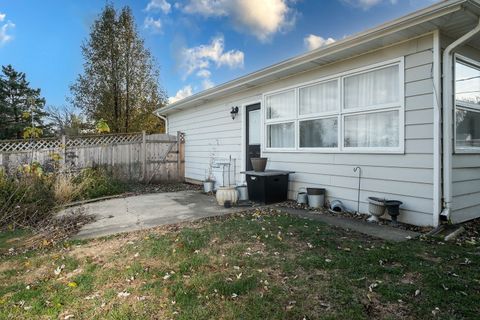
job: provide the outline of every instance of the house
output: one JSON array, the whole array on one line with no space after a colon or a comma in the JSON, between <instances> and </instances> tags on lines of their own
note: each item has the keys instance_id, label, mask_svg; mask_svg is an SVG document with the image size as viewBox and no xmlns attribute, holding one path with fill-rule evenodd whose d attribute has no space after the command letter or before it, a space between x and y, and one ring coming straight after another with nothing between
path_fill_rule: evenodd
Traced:
<instances>
[{"instance_id":1,"label":"house","mask_svg":"<svg viewBox=\"0 0 480 320\"><path fill-rule=\"evenodd\" d=\"M311 51L178 101L158 110L158 114L168 119L169 132L182 131L186 135L185 154L186 179L195 182L203 181L211 156L236 158L236 183L245 181L241 171L250 168L250 157L261 155L269 159L267 169L295 170L289 181L289 197L294 200L300 188L309 186L326 187L328 200L339 199L348 209L356 210L357 200L358 174L353 168L359 166L361 170L360 212L368 212L368 197L373 196L403 201L400 221L417 225L436 226L444 219L459 223L480 216L480 0L447 0L324 47ZM239 115L232 120L231 107L239 107Z\"/></svg>"}]
</instances>

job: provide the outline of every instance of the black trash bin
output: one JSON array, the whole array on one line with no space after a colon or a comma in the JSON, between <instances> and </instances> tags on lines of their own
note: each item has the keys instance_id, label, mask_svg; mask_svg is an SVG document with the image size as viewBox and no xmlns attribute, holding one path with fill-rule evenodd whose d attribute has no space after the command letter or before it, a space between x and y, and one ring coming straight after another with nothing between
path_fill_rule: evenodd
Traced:
<instances>
[{"instance_id":1,"label":"black trash bin","mask_svg":"<svg viewBox=\"0 0 480 320\"><path fill-rule=\"evenodd\" d=\"M268 170L264 172L247 171L242 173L246 174L247 185L249 200L265 204L268 204L286 201L288 198L288 183L290 171L282 171Z\"/></svg>"}]
</instances>

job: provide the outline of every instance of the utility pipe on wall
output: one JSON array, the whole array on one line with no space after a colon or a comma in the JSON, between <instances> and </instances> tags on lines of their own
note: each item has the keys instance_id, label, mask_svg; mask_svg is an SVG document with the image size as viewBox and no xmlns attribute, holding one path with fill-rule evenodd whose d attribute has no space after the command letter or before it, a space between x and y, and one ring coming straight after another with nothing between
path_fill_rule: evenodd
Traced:
<instances>
[{"instance_id":1,"label":"utility pipe on wall","mask_svg":"<svg viewBox=\"0 0 480 320\"><path fill-rule=\"evenodd\" d=\"M443 53L443 189L444 207L441 214L442 217L449 219L451 214L452 194L452 159L453 149L452 145L453 133L453 113L454 109L453 74L453 54L456 48L457 48L465 43L478 33L480 32L480 18L477 25L474 29L473 29L449 45Z\"/></svg>"}]
</instances>

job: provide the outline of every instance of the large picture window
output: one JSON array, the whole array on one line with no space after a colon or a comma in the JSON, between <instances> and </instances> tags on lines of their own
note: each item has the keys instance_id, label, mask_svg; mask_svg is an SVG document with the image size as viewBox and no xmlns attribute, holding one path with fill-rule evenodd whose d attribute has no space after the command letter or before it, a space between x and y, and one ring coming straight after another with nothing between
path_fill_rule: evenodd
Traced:
<instances>
[{"instance_id":1,"label":"large picture window","mask_svg":"<svg viewBox=\"0 0 480 320\"><path fill-rule=\"evenodd\" d=\"M330 152L403 152L403 120L404 116L403 67L402 59L360 70L356 70L293 88L264 95L266 149L271 151L280 150L306 150Z\"/></svg>"},{"instance_id":2,"label":"large picture window","mask_svg":"<svg viewBox=\"0 0 480 320\"><path fill-rule=\"evenodd\" d=\"M455 125L455 146L457 152L480 152L480 63L469 59L457 56L455 66Z\"/></svg>"}]
</instances>

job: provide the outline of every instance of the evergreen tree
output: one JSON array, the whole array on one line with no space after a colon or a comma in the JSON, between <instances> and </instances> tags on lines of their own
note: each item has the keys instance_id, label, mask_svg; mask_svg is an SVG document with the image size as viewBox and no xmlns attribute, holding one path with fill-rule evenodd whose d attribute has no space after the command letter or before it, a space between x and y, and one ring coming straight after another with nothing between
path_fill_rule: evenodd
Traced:
<instances>
[{"instance_id":1,"label":"evergreen tree","mask_svg":"<svg viewBox=\"0 0 480 320\"><path fill-rule=\"evenodd\" d=\"M45 100L41 95L40 89L31 89L29 83L26 79L25 73L16 71L11 65L7 66L2 66L2 72L0 75L0 139L7 139L22 138L25 132L40 132L29 130L32 126L41 130L46 129L42 119L47 115L43 109L45 105Z\"/></svg>"},{"instance_id":2,"label":"evergreen tree","mask_svg":"<svg viewBox=\"0 0 480 320\"><path fill-rule=\"evenodd\" d=\"M144 130L152 132L159 132L163 130L163 123L152 112L165 104L166 96L164 92L158 85L159 72L154 60L138 33L131 10L128 6L123 8L118 15L113 5L107 5L92 26L89 39L82 46L82 53L85 61L83 73L79 76L71 88L73 104L84 111L90 121L95 122L104 119L108 124L113 132L130 132Z\"/></svg>"}]
</instances>

